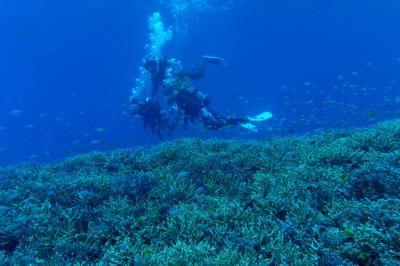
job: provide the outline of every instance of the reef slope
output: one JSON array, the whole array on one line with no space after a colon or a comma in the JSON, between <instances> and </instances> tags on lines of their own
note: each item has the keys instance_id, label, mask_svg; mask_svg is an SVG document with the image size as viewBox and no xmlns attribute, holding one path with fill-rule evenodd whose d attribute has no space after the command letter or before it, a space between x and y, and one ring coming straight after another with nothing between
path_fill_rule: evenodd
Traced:
<instances>
[{"instance_id":1,"label":"reef slope","mask_svg":"<svg viewBox=\"0 0 400 266\"><path fill-rule=\"evenodd\" d=\"M164 144L156 147L114 151L105 153L96 152L71 158L51 165L19 165L0 169L0 265L64 265L71 263L106 265L367 265L400 265L400 120L381 123L371 128L328 132L293 138L272 138L263 142L186 139Z\"/></svg>"}]
</instances>

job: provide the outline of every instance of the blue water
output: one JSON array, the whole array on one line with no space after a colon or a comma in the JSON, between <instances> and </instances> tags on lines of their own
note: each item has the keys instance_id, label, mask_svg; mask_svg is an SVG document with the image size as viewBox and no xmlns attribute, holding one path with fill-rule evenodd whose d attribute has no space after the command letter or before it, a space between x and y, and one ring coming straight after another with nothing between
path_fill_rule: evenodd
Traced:
<instances>
[{"instance_id":1,"label":"blue water","mask_svg":"<svg viewBox=\"0 0 400 266\"><path fill-rule=\"evenodd\" d=\"M222 114L253 115L267 110L274 114L274 118L264 123L257 134L236 128L212 132L195 129L187 131L177 130L169 140L184 137L199 137L248 138L262 140L272 136L297 135L334 128L361 127L400 116L400 91L398 81L400 70L400 2L393 0L342 0L332 1L310 0L291 1L285 0L261 1L257 0L209 1L214 6L203 9L192 8L179 14L172 7L185 1L169 1L170 5L154 0L99 0L93 1L1 0L0 8L0 164L27 162L47 162L94 150L107 150L157 144L159 140L149 132L143 131L141 122L127 113L128 99L145 52L144 46L148 41L148 18L155 10L162 14L165 24L175 31L174 37L165 47L165 54L180 59L186 67L195 66L204 53L224 57L228 65L225 69L210 67L203 79L196 83L201 90L210 95L213 108Z\"/></svg>"}]
</instances>

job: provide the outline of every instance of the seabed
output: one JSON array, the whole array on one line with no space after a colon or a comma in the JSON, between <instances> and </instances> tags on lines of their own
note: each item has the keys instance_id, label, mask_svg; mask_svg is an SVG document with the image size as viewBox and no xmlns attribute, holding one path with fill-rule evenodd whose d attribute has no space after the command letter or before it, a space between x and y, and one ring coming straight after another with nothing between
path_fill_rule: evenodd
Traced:
<instances>
[{"instance_id":1,"label":"seabed","mask_svg":"<svg viewBox=\"0 0 400 266\"><path fill-rule=\"evenodd\" d=\"M383 122L367 129L340 130L299 137L285 138L271 138L263 142L187 139L166 143L155 147L107 152L95 152L70 158L64 161L46 165L17 165L0 169L0 265L400 265L400 120Z\"/></svg>"}]
</instances>

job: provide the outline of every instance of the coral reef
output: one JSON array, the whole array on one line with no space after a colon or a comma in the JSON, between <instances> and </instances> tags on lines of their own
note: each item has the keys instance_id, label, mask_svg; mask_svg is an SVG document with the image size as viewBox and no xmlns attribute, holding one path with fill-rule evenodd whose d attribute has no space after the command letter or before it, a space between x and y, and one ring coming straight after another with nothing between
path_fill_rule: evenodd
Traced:
<instances>
[{"instance_id":1,"label":"coral reef","mask_svg":"<svg viewBox=\"0 0 400 266\"><path fill-rule=\"evenodd\" d=\"M7 265L189 265L400 265L400 120L383 122L371 128L328 132L292 138L271 138L263 142L187 139L166 143L156 147L121 150L105 153L96 152L71 158L49 165L18 165L0 169L0 265Z\"/></svg>"}]
</instances>

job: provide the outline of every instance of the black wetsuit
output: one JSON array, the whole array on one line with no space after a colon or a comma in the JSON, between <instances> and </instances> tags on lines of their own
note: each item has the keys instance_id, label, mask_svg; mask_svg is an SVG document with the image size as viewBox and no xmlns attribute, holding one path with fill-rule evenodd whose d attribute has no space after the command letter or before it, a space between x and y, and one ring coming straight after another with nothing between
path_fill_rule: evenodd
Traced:
<instances>
[{"instance_id":1,"label":"black wetsuit","mask_svg":"<svg viewBox=\"0 0 400 266\"><path fill-rule=\"evenodd\" d=\"M196 121L195 120L199 119L201 109L208 105L209 104L201 100L196 97L197 90L191 91L187 90L189 89L186 89L179 91L176 96L176 103L178 107L178 108L184 115L184 128L187 128L188 124L188 122L194 123Z\"/></svg>"},{"instance_id":2,"label":"black wetsuit","mask_svg":"<svg viewBox=\"0 0 400 266\"><path fill-rule=\"evenodd\" d=\"M174 130L178 123L179 122L173 122L170 115L164 110L163 111L158 102L151 100L146 100L142 102L135 101L137 102L130 104L134 104L135 108L132 114L136 114L142 117L144 129L150 128L153 134L157 135L159 139L163 139L163 133L166 132L169 136L173 130Z\"/></svg>"},{"instance_id":3,"label":"black wetsuit","mask_svg":"<svg viewBox=\"0 0 400 266\"><path fill-rule=\"evenodd\" d=\"M163 83L167 77L167 71L170 66L170 63L167 58L164 57L157 62L156 60L148 60L145 64L145 68L150 74L152 82L152 88L151 97L155 97L159 89L160 85L164 85ZM183 70L178 73L176 78L182 81L186 78L193 80L201 79L204 75L205 71L205 61L203 60L199 66L195 68L188 70ZM172 94L176 88L166 88L165 94Z\"/></svg>"},{"instance_id":4,"label":"black wetsuit","mask_svg":"<svg viewBox=\"0 0 400 266\"><path fill-rule=\"evenodd\" d=\"M198 89L190 88L189 89L185 89L178 92L176 98L176 102L179 110L183 111L184 117L184 127L187 128L189 121L193 123L198 120L206 127L211 130L217 130L222 127L230 125L237 125L249 122L248 118L228 117L224 117L211 110L208 106L209 104L209 98L201 93Z\"/></svg>"}]
</instances>

